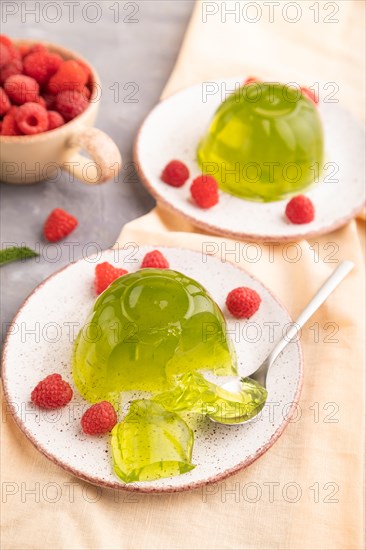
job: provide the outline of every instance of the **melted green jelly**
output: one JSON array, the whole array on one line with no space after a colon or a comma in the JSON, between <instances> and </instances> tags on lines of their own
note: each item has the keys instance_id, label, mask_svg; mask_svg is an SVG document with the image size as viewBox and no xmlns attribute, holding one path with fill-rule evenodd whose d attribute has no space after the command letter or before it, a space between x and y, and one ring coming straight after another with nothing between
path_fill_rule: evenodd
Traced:
<instances>
[{"instance_id":1,"label":"melted green jelly","mask_svg":"<svg viewBox=\"0 0 366 550\"><path fill-rule=\"evenodd\" d=\"M112 431L111 445L114 473L126 483L137 481L149 481L181 474L191 471L195 466L191 463L193 444L193 433L184 420L174 412L169 412L161 405L150 400L143 399L133 401L130 406L129 412L124 420L115 426Z\"/></svg>"},{"instance_id":2,"label":"melted green jelly","mask_svg":"<svg viewBox=\"0 0 366 550\"><path fill-rule=\"evenodd\" d=\"M80 332L75 343L73 357L73 379L81 395L91 403L106 399L115 403L121 391L140 390L156 393L171 389L175 375L200 370L208 370L217 375L236 375L236 356L230 340L226 333L226 322L220 309L204 288L196 281L174 270L144 269L123 276L113 283L97 299L84 327Z\"/></svg>"},{"instance_id":3,"label":"melted green jelly","mask_svg":"<svg viewBox=\"0 0 366 550\"><path fill-rule=\"evenodd\" d=\"M198 145L197 155L199 164L203 172L213 175L217 180L221 189L226 192L241 198L258 201L275 201L304 189L311 185L319 174L323 163L323 134L321 121L316 106L296 89L279 83L256 83L241 87L228 97L219 107L206 134Z\"/></svg>"},{"instance_id":4,"label":"melted green jelly","mask_svg":"<svg viewBox=\"0 0 366 550\"><path fill-rule=\"evenodd\" d=\"M215 420L222 422L235 423L235 421L241 422L249 419L257 415L263 407L267 398L267 390L255 381L249 378L245 378L241 380L242 388L240 392L234 393L228 391L206 380L198 373L187 373L176 378L176 386L171 390L160 394L154 397L153 401L159 403L164 406L167 410L175 412L193 412L201 414L206 414Z\"/></svg>"}]
</instances>

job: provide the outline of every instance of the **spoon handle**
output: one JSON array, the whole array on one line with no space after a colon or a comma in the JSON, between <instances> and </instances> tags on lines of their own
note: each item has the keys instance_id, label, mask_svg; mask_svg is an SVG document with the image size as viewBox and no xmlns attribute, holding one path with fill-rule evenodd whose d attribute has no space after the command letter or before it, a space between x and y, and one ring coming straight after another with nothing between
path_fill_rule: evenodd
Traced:
<instances>
[{"instance_id":1,"label":"spoon handle","mask_svg":"<svg viewBox=\"0 0 366 550\"><path fill-rule=\"evenodd\" d=\"M350 261L343 261L330 276L321 287L289 329L285 337L280 340L271 353L268 358L268 366L271 366L272 364L281 352L287 345L298 333L301 328L309 319L354 267L354 263Z\"/></svg>"}]
</instances>

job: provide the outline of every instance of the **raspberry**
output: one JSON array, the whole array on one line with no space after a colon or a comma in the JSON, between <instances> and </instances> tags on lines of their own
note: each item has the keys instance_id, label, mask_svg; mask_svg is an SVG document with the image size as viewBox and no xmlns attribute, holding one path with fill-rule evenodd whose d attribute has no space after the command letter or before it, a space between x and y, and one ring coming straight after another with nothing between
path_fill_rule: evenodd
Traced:
<instances>
[{"instance_id":1,"label":"raspberry","mask_svg":"<svg viewBox=\"0 0 366 550\"><path fill-rule=\"evenodd\" d=\"M48 85L48 91L51 93L56 94L65 90L76 90L81 92L88 80L88 76L84 68L76 60L67 60L62 63L56 73L50 78Z\"/></svg>"},{"instance_id":2,"label":"raspberry","mask_svg":"<svg viewBox=\"0 0 366 550\"><path fill-rule=\"evenodd\" d=\"M309 198L304 195L299 195L292 198L286 206L285 212L288 220L295 224L303 224L308 223L314 220L315 213L315 209L313 203Z\"/></svg>"},{"instance_id":3,"label":"raspberry","mask_svg":"<svg viewBox=\"0 0 366 550\"><path fill-rule=\"evenodd\" d=\"M0 116L4 116L10 109L11 105L8 97L5 91L0 86Z\"/></svg>"},{"instance_id":4,"label":"raspberry","mask_svg":"<svg viewBox=\"0 0 366 550\"><path fill-rule=\"evenodd\" d=\"M196 178L193 182L190 189L192 197L195 203L200 207L204 209L210 208L218 203L219 200L218 187L217 181L212 177L207 175L203 175Z\"/></svg>"},{"instance_id":5,"label":"raspberry","mask_svg":"<svg viewBox=\"0 0 366 550\"><path fill-rule=\"evenodd\" d=\"M12 41L8 36L4 35L0 35L0 44L2 44L6 46L10 46L12 45Z\"/></svg>"},{"instance_id":6,"label":"raspberry","mask_svg":"<svg viewBox=\"0 0 366 550\"><path fill-rule=\"evenodd\" d=\"M243 85L245 86L246 85L252 84L258 82L260 82L258 78L256 77L249 77L244 81Z\"/></svg>"},{"instance_id":7,"label":"raspberry","mask_svg":"<svg viewBox=\"0 0 366 550\"><path fill-rule=\"evenodd\" d=\"M65 406L72 399L73 391L71 387L67 382L63 380L60 374L53 374L46 377L45 379L38 383L31 393L31 399L34 404L45 409L54 409Z\"/></svg>"},{"instance_id":8,"label":"raspberry","mask_svg":"<svg viewBox=\"0 0 366 550\"><path fill-rule=\"evenodd\" d=\"M304 96L305 96L309 99L316 105L319 103L319 99L314 91L306 87L301 87L301 91Z\"/></svg>"},{"instance_id":9,"label":"raspberry","mask_svg":"<svg viewBox=\"0 0 366 550\"><path fill-rule=\"evenodd\" d=\"M8 95L11 101L19 105L23 104L27 102L35 101L39 94L39 85L34 79L24 75L15 75L8 77L4 84L4 88Z\"/></svg>"},{"instance_id":10,"label":"raspberry","mask_svg":"<svg viewBox=\"0 0 366 550\"><path fill-rule=\"evenodd\" d=\"M189 176L189 170L185 164L178 160L172 160L167 164L162 173L161 176L162 181L174 187L181 187L188 180Z\"/></svg>"},{"instance_id":11,"label":"raspberry","mask_svg":"<svg viewBox=\"0 0 366 550\"><path fill-rule=\"evenodd\" d=\"M89 103L87 99L83 95L77 91L73 90L65 90L65 91L58 93L56 100L56 109L63 117L67 121L71 120L83 112L87 107Z\"/></svg>"},{"instance_id":12,"label":"raspberry","mask_svg":"<svg viewBox=\"0 0 366 550\"><path fill-rule=\"evenodd\" d=\"M49 215L44 225L44 238L50 242L55 242L62 239L68 235L77 227L78 223L77 219L63 209L55 208Z\"/></svg>"},{"instance_id":13,"label":"raspberry","mask_svg":"<svg viewBox=\"0 0 366 550\"><path fill-rule=\"evenodd\" d=\"M1 67L0 72L0 82L3 83L11 76L15 75L22 74L23 70L23 65L21 60L13 60Z\"/></svg>"},{"instance_id":14,"label":"raspberry","mask_svg":"<svg viewBox=\"0 0 366 550\"><path fill-rule=\"evenodd\" d=\"M0 67L2 67L11 62L11 56L8 48L5 44L1 43L0 44Z\"/></svg>"},{"instance_id":15,"label":"raspberry","mask_svg":"<svg viewBox=\"0 0 366 550\"><path fill-rule=\"evenodd\" d=\"M46 94L43 94L43 99L44 99L46 104L46 108L49 110L54 110L56 103L56 96L51 94Z\"/></svg>"},{"instance_id":16,"label":"raspberry","mask_svg":"<svg viewBox=\"0 0 366 550\"><path fill-rule=\"evenodd\" d=\"M15 116L15 109L17 108L12 107L4 117L1 131L1 135L8 136L17 136L22 135L22 134L18 127L16 123Z\"/></svg>"},{"instance_id":17,"label":"raspberry","mask_svg":"<svg viewBox=\"0 0 366 550\"><path fill-rule=\"evenodd\" d=\"M39 96L32 102L41 106L45 109L47 110L47 107L45 99L41 96Z\"/></svg>"},{"instance_id":18,"label":"raspberry","mask_svg":"<svg viewBox=\"0 0 366 550\"><path fill-rule=\"evenodd\" d=\"M32 102L28 102L19 107L15 116L16 123L21 132L26 135L32 135L40 133L47 131L48 127L48 117L46 109L40 105L36 103Z\"/></svg>"},{"instance_id":19,"label":"raspberry","mask_svg":"<svg viewBox=\"0 0 366 550\"><path fill-rule=\"evenodd\" d=\"M161 252L157 250L147 253L144 257L141 266L141 268L150 268L165 269L169 268L169 264L167 260Z\"/></svg>"},{"instance_id":20,"label":"raspberry","mask_svg":"<svg viewBox=\"0 0 366 550\"><path fill-rule=\"evenodd\" d=\"M128 272L121 268L117 268L107 262L102 263L97 265L95 269L95 280L94 282L95 290L98 295L102 293L111 283Z\"/></svg>"},{"instance_id":21,"label":"raspberry","mask_svg":"<svg viewBox=\"0 0 366 550\"><path fill-rule=\"evenodd\" d=\"M254 290L250 288L246 287L240 287L231 291L228 295L226 301L226 305L230 313L235 317L239 319L244 318L250 318L258 309L261 303L261 299L258 293Z\"/></svg>"},{"instance_id":22,"label":"raspberry","mask_svg":"<svg viewBox=\"0 0 366 550\"><path fill-rule=\"evenodd\" d=\"M28 54L24 60L24 73L33 78L41 85L46 84L52 76L56 73L63 62L63 59L57 54L50 53L46 51L36 51L38 52Z\"/></svg>"},{"instance_id":23,"label":"raspberry","mask_svg":"<svg viewBox=\"0 0 366 550\"><path fill-rule=\"evenodd\" d=\"M117 414L111 403L107 401L102 401L91 406L83 415L81 419L81 425L84 433L90 435L101 435L110 432L117 422Z\"/></svg>"},{"instance_id":24,"label":"raspberry","mask_svg":"<svg viewBox=\"0 0 366 550\"><path fill-rule=\"evenodd\" d=\"M0 39L0 67L1 67L10 62L18 59L19 60L21 56L18 50L12 43L8 43L2 39Z\"/></svg>"},{"instance_id":25,"label":"raspberry","mask_svg":"<svg viewBox=\"0 0 366 550\"><path fill-rule=\"evenodd\" d=\"M65 120L63 118L58 112L54 111L48 111L48 130L52 130L61 126L65 124Z\"/></svg>"}]
</instances>

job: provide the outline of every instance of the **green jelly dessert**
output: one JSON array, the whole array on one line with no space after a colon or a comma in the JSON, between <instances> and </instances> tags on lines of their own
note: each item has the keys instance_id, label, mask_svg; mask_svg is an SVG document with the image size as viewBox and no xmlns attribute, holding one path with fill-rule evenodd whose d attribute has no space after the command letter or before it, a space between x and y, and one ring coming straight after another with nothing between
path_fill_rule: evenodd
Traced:
<instances>
[{"instance_id":1,"label":"green jelly dessert","mask_svg":"<svg viewBox=\"0 0 366 550\"><path fill-rule=\"evenodd\" d=\"M132 401L129 412L124 420L115 426L112 431L111 444L114 473L126 483L137 481L148 481L177 475L188 472L195 467L191 462L193 443L193 433L184 420L174 412L169 412L161 405L145 399Z\"/></svg>"},{"instance_id":2,"label":"green jelly dessert","mask_svg":"<svg viewBox=\"0 0 366 550\"><path fill-rule=\"evenodd\" d=\"M115 281L97 299L84 327L79 333L74 346L73 361L73 379L81 395L90 402L105 400L116 402L121 391L134 390L148 391L153 393L162 392L171 388L176 375L199 370L208 370L217 375L236 375L236 355L226 331L226 322L220 309L204 288L196 281L174 270L142 269L134 273L126 274Z\"/></svg>"},{"instance_id":3,"label":"green jelly dessert","mask_svg":"<svg viewBox=\"0 0 366 550\"><path fill-rule=\"evenodd\" d=\"M321 121L316 105L297 89L284 84L255 82L241 87L228 97L218 108L207 132L199 144L197 154L199 164L203 172L214 176L223 191L244 199L259 201L275 201L309 187L319 175L323 162L323 133Z\"/></svg>"},{"instance_id":4,"label":"green jelly dessert","mask_svg":"<svg viewBox=\"0 0 366 550\"><path fill-rule=\"evenodd\" d=\"M208 381L196 372L191 372L176 377L176 385L172 390L164 392L155 396L152 401L162 404L165 409L174 412L192 412L209 415L213 419L223 423L235 423L235 421L242 422L251 418L257 415L263 407L267 398L267 390L255 381L249 378L241 378L241 391L237 393L230 392Z\"/></svg>"}]
</instances>

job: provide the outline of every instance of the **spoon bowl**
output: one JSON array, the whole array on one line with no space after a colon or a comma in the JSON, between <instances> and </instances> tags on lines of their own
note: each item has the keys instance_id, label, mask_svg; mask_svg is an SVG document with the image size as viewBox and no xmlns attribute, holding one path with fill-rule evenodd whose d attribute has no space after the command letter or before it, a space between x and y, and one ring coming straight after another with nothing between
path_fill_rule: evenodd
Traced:
<instances>
[{"instance_id":1,"label":"spoon bowl","mask_svg":"<svg viewBox=\"0 0 366 550\"><path fill-rule=\"evenodd\" d=\"M237 394L242 390L242 384L243 380L252 381L258 383L265 388L267 388L267 376L269 371L283 350L297 335L300 330L304 325L319 308L329 296L354 267L353 261L344 261L339 265L321 287L292 325L287 333L276 345L269 355L257 369L246 379L238 378L224 384L222 388L229 392ZM223 415L214 417L209 415L210 419L214 422L225 425L235 425L246 424L253 421L258 418L264 405L263 403L258 412L249 418L239 415L227 417L225 420Z\"/></svg>"}]
</instances>

